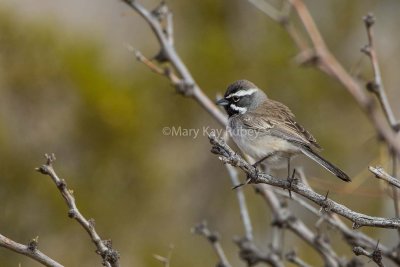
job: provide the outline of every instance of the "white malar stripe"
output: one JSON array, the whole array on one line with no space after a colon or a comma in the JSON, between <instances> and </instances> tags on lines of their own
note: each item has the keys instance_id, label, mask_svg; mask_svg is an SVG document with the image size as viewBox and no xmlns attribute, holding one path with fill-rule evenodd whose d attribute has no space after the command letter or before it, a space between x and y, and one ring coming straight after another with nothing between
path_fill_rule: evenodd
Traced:
<instances>
[{"instance_id":1,"label":"white malar stripe","mask_svg":"<svg viewBox=\"0 0 400 267\"><path fill-rule=\"evenodd\" d=\"M233 104L230 105L230 106L233 110L237 111L241 114L245 114L243 113L247 112L247 108L245 107L239 107Z\"/></svg>"},{"instance_id":2,"label":"white malar stripe","mask_svg":"<svg viewBox=\"0 0 400 267\"><path fill-rule=\"evenodd\" d=\"M258 90L260 89L257 88L251 88L247 90L240 90L236 92L225 97L226 98L230 98L234 96L240 97L244 96L251 95L254 93Z\"/></svg>"}]
</instances>

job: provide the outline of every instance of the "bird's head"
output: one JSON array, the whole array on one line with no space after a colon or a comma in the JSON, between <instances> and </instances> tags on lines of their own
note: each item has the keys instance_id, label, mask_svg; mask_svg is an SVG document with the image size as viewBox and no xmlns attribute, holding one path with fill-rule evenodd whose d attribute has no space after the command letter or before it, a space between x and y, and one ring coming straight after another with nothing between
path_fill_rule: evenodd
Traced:
<instances>
[{"instance_id":1,"label":"bird's head","mask_svg":"<svg viewBox=\"0 0 400 267\"><path fill-rule=\"evenodd\" d=\"M238 80L228 86L226 91L224 97L216 102L216 104L224 107L229 116L237 114L243 114L250 110L257 108L259 104L263 102L267 97L265 93L254 84L247 80Z\"/></svg>"}]
</instances>

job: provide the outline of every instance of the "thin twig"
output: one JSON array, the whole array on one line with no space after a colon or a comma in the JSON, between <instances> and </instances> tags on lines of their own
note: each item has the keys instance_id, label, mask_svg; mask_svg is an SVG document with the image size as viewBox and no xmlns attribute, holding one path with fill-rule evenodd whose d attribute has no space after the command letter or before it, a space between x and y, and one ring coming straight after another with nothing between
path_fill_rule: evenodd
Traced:
<instances>
[{"instance_id":1,"label":"thin twig","mask_svg":"<svg viewBox=\"0 0 400 267\"><path fill-rule=\"evenodd\" d=\"M312 266L308 264L298 257L295 251L293 250L289 252L284 257L290 262L300 267L310 267Z\"/></svg>"},{"instance_id":2,"label":"thin twig","mask_svg":"<svg viewBox=\"0 0 400 267\"><path fill-rule=\"evenodd\" d=\"M400 188L400 182L397 178L393 177L386 172L384 170L382 167L374 167L370 166L369 169L375 176L377 178L383 180L387 182L391 185L395 187Z\"/></svg>"},{"instance_id":3,"label":"thin twig","mask_svg":"<svg viewBox=\"0 0 400 267\"><path fill-rule=\"evenodd\" d=\"M274 251L266 252L259 249L254 243L255 242L250 241L245 238L236 238L235 241L238 246L240 250L240 255L241 259L245 261L249 267L257 265L259 263L264 263L268 264L273 267L283 267L285 266L282 261L279 255L277 255Z\"/></svg>"},{"instance_id":4,"label":"thin twig","mask_svg":"<svg viewBox=\"0 0 400 267\"><path fill-rule=\"evenodd\" d=\"M199 235L203 236L209 241L217 255L220 261L218 265L216 266L225 267L231 267L231 266L224 252L220 243L219 242L219 238L220 240L218 233L210 231L208 227L206 222L201 222L192 229L192 232Z\"/></svg>"},{"instance_id":5,"label":"thin twig","mask_svg":"<svg viewBox=\"0 0 400 267\"><path fill-rule=\"evenodd\" d=\"M336 229L341 233L344 239L351 247L358 246L371 249L376 249L376 245L378 241L373 239L362 232L354 230L350 228L335 214L330 213L325 211L321 212L305 200L299 197L294 193L291 198L287 192L279 189L273 189L275 194L282 196L286 198L291 201L294 201L298 204L306 209L319 218L323 218L323 220ZM381 243L379 243L378 247L381 251L382 255L391 260L396 264L400 264L400 259L399 255L396 251L385 246Z\"/></svg>"},{"instance_id":6,"label":"thin twig","mask_svg":"<svg viewBox=\"0 0 400 267\"><path fill-rule=\"evenodd\" d=\"M370 216L353 211L347 207L332 200L322 195L315 192L301 182L293 183L289 181L276 178L272 176L258 171L230 148L223 140L219 140L213 133L209 136L212 147L212 152L221 156L220 159L224 162L240 168L246 173L251 180L251 183L263 183L284 189L288 189L301 195L312 201L324 209L328 209L332 212L336 213L352 221L354 229L364 226L387 228L400 228L400 218L386 218Z\"/></svg>"},{"instance_id":7,"label":"thin twig","mask_svg":"<svg viewBox=\"0 0 400 267\"><path fill-rule=\"evenodd\" d=\"M375 23L375 18L372 14L368 14L363 18L366 29L368 38L368 44L361 50L370 58L374 74L374 81L367 83L367 88L377 96L388 121L392 128L396 131L400 131L399 123L396 119L388 99L386 93L382 79L381 73L378 61L378 58L374 42L373 26Z\"/></svg>"},{"instance_id":8,"label":"thin twig","mask_svg":"<svg viewBox=\"0 0 400 267\"><path fill-rule=\"evenodd\" d=\"M332 54L329 50L305 4L304 4L302 0L290 0L308 35L312 43L312 49L307 48L307 46L298 44L299 42L294 39L290 31L288 32L300 50L300 57L302 62L311 63L323 72L339 81L350 93L364 111L378 133L387 143L391 147L395 150L397 155L400 156L400 143L391 128L387 126L385 122L381 120L379 113L371 98L368 96L360 85L343 67ZM276 16L271 16L271 18L280 23L280 21L276 19Z\"/></svg>"},{"instance_id":9,"label":"thin twig","mask_svg":"<svg viewBox=\"0 0 400 267\"><path fill-rule=\"evenodd\" d=\"M185 96L193 98L222 125L226 125L228 119L205 94L197 84L189 71L179 56L174 47L172 33L173 35L172 24L172 15L168 15L171 11L167 10L167 28L163 27L162 20L158 15L157 12L151 12L141 5L138 0L121 0L134 9L148 23L158 40L161 47L159 57L171 64L176 71L179 77L179 82L172 82L178 92ZM164 71L162 74L165 76Z\"/></svg>"},{"instance_id":10,"label":"thin twig","mask_svg":"<svg viewBox=\"0 0 400 267\"><path fill-rule=\"evenodd\" d=\"M274 217L274 224L282 228L286 228L295 234L301 239L307 243L321 255L325 262L325 266L339 266L339 259L338 257L328 242L326 242L324 238L316 234L305 225L301 220L294 216L290 210L282 206L279 200L276 196L271 189L264 185L258 185L257 190L268 204L270 206L272 213Z\"/></svg>"},{"instance_id":11,"label":"thin twig","mask_svg":"<svg viewBox=\"0 0 400 267\"><path fill-rule=\"evenodd\" d=\"M98 234L95 229L95 223L93 219L86 219L80 212L76 205L75 199L73 195L73 191L67 188L66 180L59 178L55 171L53 167L53 163L55 160L54 154L50 155L46 154L46 163L40 167L36 169L39 172L50 177L57 187L64 199L69 209L68 214L69 217L75 219L84 229L89 235L92 241L95 245L97 249L97 253L102 257L104 265L109 266L116 267L120 266L119 263L119 253L112 248L111 240L102 240Z\"/></svg>"},{"instance_id":12,"label":"thin twig","mask_svg":"<svg viewBox=\"0 0 400 267\"><path fill-rule=\"evenodd\" d=\"M15 252L29 257L45 266L52 267L63 267L63 265L62 265L43 253L38 248L38 243L37 238L34 239L29 242L28 245L21 244L14 241L0 234L0 247L2 247L6 248Z\"/></svg>"},{"instance_id":13,"label":"thin twig","mask_svg":"<svg viewBox=\"0 0 400 267\"><path fill-rule=\"evenodd\" d=\"M383 263L382 262L382 257L381 252L377 247L373 252L369 252L364 249L361 247L354 247L353 250L354 254L358 256L361 255L363 255L369 258L373 261L380 267L384 267Z\"/></svg>"},{"instance_id":14,"label":"thin twig","mask_svg":"<svg viewBox=\"0 0 400 267\"><path fill-rule=\"evenodd\" d=\"M253 240L253 231L251 222L250 217L247 206L244 193L242 188L238 186L235 190L237 196L241 218L245 232L245 237L249 240ZM237 186L239 184L238 173L236 169L232 166L228 165L226 165L227 170L233 186Z\"/></svg>"}]
</instances>

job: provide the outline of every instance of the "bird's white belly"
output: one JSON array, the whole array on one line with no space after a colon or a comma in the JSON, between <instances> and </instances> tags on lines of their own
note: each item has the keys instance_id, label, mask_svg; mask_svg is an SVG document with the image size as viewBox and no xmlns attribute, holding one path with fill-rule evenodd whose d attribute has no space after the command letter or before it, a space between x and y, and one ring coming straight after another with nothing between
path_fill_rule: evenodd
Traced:
<instances>
[{"instance_id":1,"label":"bird's white belly","mask_svg":"<svg viewBox=\"0 0 400 267\"><path fill-rule=\"evenodd\" d=\"M243 152L251 157L256 161L260 160L267 156L271 156L264 160L264 162L273 168L279 168L287 166L287 159L301 152L298 147L289 142L284 139L265 134L261 135L254 135L238 134L232 131L230 131L232 137L235 142L238 146Z\"/></svg>"}]
</instances>

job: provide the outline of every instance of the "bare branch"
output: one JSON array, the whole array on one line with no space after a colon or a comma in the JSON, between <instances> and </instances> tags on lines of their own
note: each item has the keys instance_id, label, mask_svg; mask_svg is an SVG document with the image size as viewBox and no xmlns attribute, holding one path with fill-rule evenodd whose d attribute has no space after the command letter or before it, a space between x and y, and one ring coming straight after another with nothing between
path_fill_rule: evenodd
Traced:
<instances>
[{"instance_id":1,"label":"bare branch","mask_svg":"<svg viewBox=\"0 0 400 267\"><path fill-rule=\"evenodd\" d=\"M166 20L166 29L162 24L163 18L159 16L157 12L150 12L145 8L136 0L122 0L140 14L149 25L156 36L161 47L158 57L171 64L178 74L180 81L179 83L172 82L178 92L185 96L193 98L221 124L226 126L227 118L204 93L197 84L187 68L177 53L173 44L173 37L172 15L168 9Z\"/></svg>"},{"instance_id":2,"label":"bare branch","mask_svg":"<svg viewBox=\"0 0 400 267\"><path fill-rule=\"evenodd\" d=\"M326 266L339 266L339 258L329 244L322 236L316 234L305 225L301 220L294 216L290 210L282 206L279 200L276 196L271 189L264 185L257 185L257 192L261 194L264 199L269 205L271 209L274 216L274 222L272 223L282 228L287 228L307 243L321 255L325 262Z\"/></svg>"},{"instance_id":3,"label":"bare branch","mask_svg":"<svg viewBox=\"0 0 400 267\"><path fill-rule=\"evenodd\" d=\"M393 177L386 172L384 170L382 167L374 167L370 166L369 169L375 176L377 178L385 181L389 183L389 184L398 188L400 188L400 182L397 178Z\"/></svg>"},{"instance_id":4,"label":"bare branch","mask_svg":"<svg viewBox=\"0 0 400 267\"><path fill-rule=\"evenodd\" d=\"M240 250L240 256L248 265L249 266L254 266L258 264L263 262L272 266L273 267L284 267L284 265L282 261L279 256L274 252L273 251L269 252L265 252L260 250L253 242L246 239L247 238L238 239L238 237L235 241L238 246Z\"/></svg>"},{"instance_id":5,"label":"bare branch","mask_svg":"<svg viewBox=\"0 0 400 267\"><path fill-rule=\"evenodd\" d=\"M75 219L85 230L89 235L92 241L96 246L97 250L96 252L102 257L104 265L109 266L116 267L120 266L119 263L119 253L112 248L111 240L102 240L95 230L95 223L93 219L86 219L80 212L76 205L75 199L73 195L73 191L67 188L66 180L60 179L54 170L52 163L56 160L54 154L50 155L46 154L46 163L40 167L36 169L39 172L50 177L55 184L62 195L69 209L68 214L69 217Z\"/></svg>"},{"instance_id":6,"label":"bare branch","mask_svg":"<svg viewBox=\"0 0 400 267\"><path fill-rule=\"evenodd\" d=\"M300 46L294 37L293 39L292 31L288 31L290 35L300 50L300 54L299 58L302 63L310 63L318 68L323 72L339 81L349 92L354 98L367 115L373 125L378 133L387 143L391 147L395 150L397 155L400 156L400 143L394 132L380 118L379 113L371 98L368 96L360 85L343 67L332 54L329 50L306 6L302 0L290 0L306 31L312 43L312 49L309 49L302 41ZM276 16L272 16L272 19L276 20ZM297 31L294 32L298 35Z\"/></svg>"},{"instance_id":7,"label":"bare branch","mask_svg":"<svg viewBox=\"0 0 400 267\"><path fill-rule=\"evenodd\" d=\"M172 246L171 244L170 247L167 257L156 254L153 255L154 258L159 261L165 266L163 267L170 267L171 258L172 256L172 252L174 248L173 244Z\"/></svg>"},{"instance_id":8,"label":"bare branch","mask_svg":"<svg viewBox=\"0 0 400 267\"><path fill-rule=\"evenodd\" d=\"M288 193L284 191L274 188L273 190L275 194L282 196L290 200L294 201L318 217L321 218L334 228L341 232L342 235L345 240L351 247L358 246L365 248L376 249L377 244L383 256L384 256L391 260L396 264L400 264L400 258L396 250L390 249L381 243L378 244L378 241L373 239L362 232L357 231L349 228L336 214L332 214L328 212L321 212L309 203L295 194L290 198Z\"/></svg>"},{"instance_id":9,"label":"bare branch","mask_svg":"<svg viewBox=\"0 0 400 267\"><path fill-rule=\"evenodd\" d=\"M364 226L387 228L400 228L400 218L386 218L370 216L353 211L345 206L338 203L315 192L311 189L300 182L292 183L290 181L279 179L267 174L258 171L230 148L223 140L219 140L213 133L209 136L212 147L212 152L221 156L220 159L224 162L240 168L246 173L251 180L250 183L263 183L295 192L305 197L325 209L338 214L352 221L354 229Z\"/></svg>"},{"instance_id":10,"label":"bare branch","mask_svg":"<svg viewBox=\"0 0 400 267\"><path fill-rule=\"evenodd\" d=\"M299 258L294 250L293 250L289 252L284 257L290 262L300 267L311 267L311 266Z\"/></svg>"},{"instance_id":11,"label":"bare branch","mask_svg":"<svg viewBox=\"0 0 400 267\"><path fill-rule=\"evenodd\" d=\"M237 196L241 218L244 227L245 233L245 237L249 240L253 240L253 233L252 226L249 213L247 207L245 198L243 190L241 187L239 187L235 189L235 191ZM238 173L236 169L232 166L230 165L226 165L231 181L233 186L237 186L240 183L238 177Z\"/></svg>"},{"instance_id":12,"label":"bare branch","mask_svg":"<svg viewBox=\"0 0 400 267\"><path fill-rule=\"evenodd\" d=\"M369 258L373 261L380 267L384 267L383 263L382 262L382 257L381 252L377 247L373 252L369 252L364 249L361 247L354 247L353 250L354 254L358 256L361 255L367 256Z\"/></svg>"},{"instance_id":13,"label":"bare branch","mask_svg":"<svg viewBox=\"0 0 400 267\"><path fill-rule=\"evenodd\" d=\"M220 243L219 242L219 237L218 233L214 232L211 232L208 227L206 222L202 222L195 226L192 230L192 232L197 234L203 236L209 241L217 255L220 261L220 263L216 266L223 267L231 267L231 266L224 252Z\"/></svg>"},{"instance_id":14,"label":"bare branch","mask_svg":"<svg viewBox=\"0 0 400 267\"><path fill-rule=\"evenodd\" d=\"M45 266L52 267L62 267L64 266L54 260L43 253L38 249L38 242L37 238L34 239L29 242L28 245L21 244L14 241L0 234L0 247L2 247L6 248L15 252L29 257Z\"/></svg>"},{"instance_id":15,"label":"bare branch","mask_svg":"<svg viewBox=\"0 0 400 267\"><path fill-rule=\"evenodd\" d=\"M376 95L380 103L388 121L392 128L396 131L400 131L400 124L396 119L394 115L393 111L387 97L381 75L380 66L379 68L378 58L374 42L374 36L372 28L375 23L375 17L371 14L367 14L363 19L367 32L368 40L368 44L361 50L370 58L374 74L374 81L367 83L367 88Z\"/></svg>"}]
</instances>

